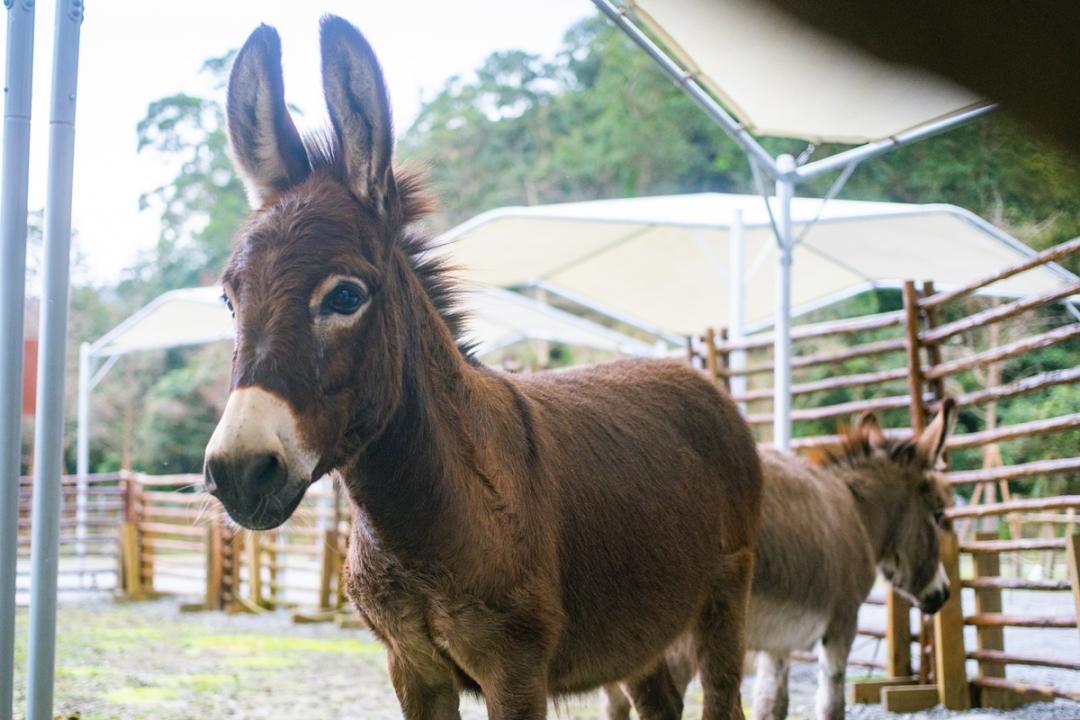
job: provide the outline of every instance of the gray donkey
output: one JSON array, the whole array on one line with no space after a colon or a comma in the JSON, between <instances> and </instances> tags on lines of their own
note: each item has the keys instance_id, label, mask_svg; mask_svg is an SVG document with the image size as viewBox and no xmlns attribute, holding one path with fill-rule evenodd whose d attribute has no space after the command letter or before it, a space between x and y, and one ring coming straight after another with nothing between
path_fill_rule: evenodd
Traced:
<instances>
[{"instance_id":1,"label":"gray donkey","mask_svg":"<svg viewBox=\"0 0 1080 720\"><path fill-rule=\"evenodd\" d=\"M819 646L818 718L836 720L845 718L844 686L847 661L857 630L857 613L873 585L877 568L896 589L929 615L940 609L949 596L948 581L939 560L938 530L947 526L944 514L949 494L936 471L956 415L955 403L948 398L923 434L904 441L887 440L874 414L863 415L835 450L826 452L819 462L770 450L761 451L764 474L763 514L757 542L747 630L747 646L758 653L754 697L754 720L784 720L788 707L788 669L791 652ZM696 672L691 642L684 638L668 651L669 670L680 696ZM627 720L632 706L617 684L606 686L608 720Z\"/></svg>"}]
</instances>

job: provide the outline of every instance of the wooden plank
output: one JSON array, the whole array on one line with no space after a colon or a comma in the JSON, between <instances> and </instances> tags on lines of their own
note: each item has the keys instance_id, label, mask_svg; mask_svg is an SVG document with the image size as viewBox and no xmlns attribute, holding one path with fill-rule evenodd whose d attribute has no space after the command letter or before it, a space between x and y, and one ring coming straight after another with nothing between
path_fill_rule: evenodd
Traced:
<instances>
[{"instance_id":1,"label":"wooden plank","mask_svg":"<svg viewBox=\"0 0 1080 720\"><path fill-rule=\"evenodd\" d=\"M1071 700L1075 702L1080 702L1080 690L1075 690L1060 688L1053 685L1044 685L1021 682L997 678L972 678L972 684L982 687L991 687L1005 689L1031 696L1027 702L1033 702L1056 698L1062 698Z\"/></svg>"},{"instance_id":2,"label":"wooden plank","mask_svg":"<svg viewBox=\"0 0 1080 720\"><path fill-rule=\"evenodd\" d=\"M1080 292L1080 280L1038 295L1030 296L986 310L977 313L920 334L919 339L924 344L943 341L957 334L1004 320Z\"/></svg>"},{"instance_id":3,"label":"wooden plank","mask_svg":"<svg viewBox=\"0 0 1080 720\"><path fill-rule=\"evenodd\" d=\"M1057 668L1080 671L1080 660L1016 654L987 649L967 652L967 658L980 661L980 667L984 661L1003 666L1009 664ZM1002 673L996 677L1004 677L1004 673Z\"/></svg>"},{"instance_id":4,"label":"wooden plank","mask_svg":"<svg viewBox=\"0 0 1080 720\"><path fill-rule=\"evenodd\" d=\"M938 379L964 371L1054 345L1080 336L1080 322L1056 328L1050 331L1022 339L962 358L946 362L933 364L925 370L925 377L929 379Z\"/></svg>"},{"instance_id":5,"label":"wooden plank","mask_svg":"<svg viewBox=\"0 0 1080 720\"><path fill-rule=\"evenodd\" d=\"M978 279L962 287L952 290L935 294L931 296L920 300L920 305L924 308L936 307L955 299L968 295L979 289L1039 266L1056 261L1080 250L1080 238L1076 238L1047 249L1025 260L1005 268L997 272Z\"/></svg>"},{"instance_id":6,"label":"wooden plank","mask_svg":"<svg viewBox=\"0 0 1080 720\"><path fill-rule=\"evenodd\" d=\"M1070 495L1042 498L1035 498L1015 500L1004 502L954 507L946 509L946 516L952 519L961 518L996 516L1016 512L1028 512L1036 510L1048 510L1070 508L1080 508L1080 495ZM986 537L979 540L992 538Z\"/></svg>"},{"instance_id":7,"label":"wooden plank","mask_svg":"<svg viewBox=\"0 0 1080 720\"><path fill-rule=\"evenodd\" d=\"M1036 550L1045 550L1064 549L1066 541L1062 538L1050 538L1048 539L1036 539L1002 540L965 542L961 546L961 551L973 554L1029 551Z\"/></svg>"},{"instance_id":8,"label":"wooden plank","mask_svg":"<svg viewBox=\"0 0 1080 720\"><path fill-rule=\"evenodd\" d=\"M900 325L904 318L903 311L891 311L872 315L801 325L792 328L790 333L792 340L801 340L831 335L846 334ZM725 352L771 346L774 341L774 332L758 333L718 345L717 349Z\"/></svg>"},{"instance_id":9,"label":"wooden plank","mask_svg":"<svg viewBox=\"0 0 1080 720\"><path fill-rule=\"evenodd\" d=\"M1058 459L1036 461L1009 466L1005 466L965 471L951 471L943 474L949 485L958 485L982 482L994 482L1019 478L1027 476L1057 474L1073 472L1080 469L1080 458L1062 458Z\"/></svg>"},{"instance_id":10,"label":"wooden plank","mask_svg":"<svg viewBox=\"0 0 1080 720\"><path fill-rule=\"evenodd\" d=\"M1077 626L1077 616L1062 616L1058 615L1050 616L1014 615L1001 613L995 614L988 613L973 615L964 619L964 624L976 626L1025 627L1030 628L1072 628Z\"/></svg>"},{"instance_id":11,"label":"wooden plank","mask_svg":"<svg viewBox=\"0 0 1080 720\"><path fill-rule=\"evenodd\" d=\"M980 577L961 581L964 588L975 588L994 587L1002 589L1015 589L1049 591L1061 591L1070 589L1070 581L1062 579L1045 579L1001 578Z\"/></svg>"},{"instance_id":12,"label":"wooden plank","mask_svg":"<svg viewBox=\"0 0 1080 720\"><path fill-rule=\"evenodd\" d=\"M865 385L880 384L886 382L902 380L908 376L908 369L900 368L848 375L841 375L820 380L793 384L791 388L792 395L802 395L829 390ZM772 388L763 388L732 394L732 399L742 402L746 402L771 398L773 394Z\"/></svg>"},{"instance_id":13,"label":"wooden plank","mask_svg":"<svg viewBox=\"0 0 1080 720\"><path fill-rule=\"evenodd\" d=\"M934 617L935 670L939 701L949 710L967 710L970 706L970 695L966 671L963 629L964 621L961 600L959 569L959 542L954 532L942 531L939 537L942 564L945 569L951 587L956 589Z\"/></svg>"},{"instance_id":14,"label":"wooden plank","mask_svg":"<svg viewBox=\"0 0 1080 720\"><path fill-rule=\"evenodd\" d=\"M855 681L848 684L847 700L850 704L875 704L881 702L881 694L883 689L889 687L911 686L917 684L917 677L895 677L891 678L885 678Z\"/></svg>"},{"instance_id":15,"label":"wooden plank","mask_svg":"<svg viewBox=\"0 0 1080 720\"><path fill-rule=\"evenodd\" d=\"M899 338L885 340L862 344L844 348L800 355L793 357L791 363L793 369L798 369L823 365L831 365L852 359L892 353L904 350L904 338ZM721 370L721 374L731 377L770 373L774 371L775 365L769 361L738 369L726 368Z\"/></svg>"},{"instance_id":16,"label":"wooden plank","mask_svg":"<svg viewBox=\"0 0 1080 720\"><path fill-rule=\"evenodd\" d=\"M915 685L913 686L897 686L885 687L881 689L881 702L884 710L890 712L913 712L928 709L937 705L940 701L937 688L932 685Z\"/></svg>"},{"instance_id":17,"label":"wooden plank","mask_svg":"<svg viewBox=\"0 0 1080 720\"><path fill-rule=\"evenodd\" d=\"M202 538L204 535L204 529L192 526L169 523L147 522L139 522L138 526L141 532L165 535L171 535Z\"/></svg>"},{"instance_id":18,"label":"wooden plank","mask_svg":"<svg viewBox=\"0 0 1080 720\"><path fill-rule=\"evenodd\" d=\"M1076 611L1077 618L1080 618L1080 534L1072 533L1067 538L1066 558Z\"/></svg>"},{"instance_id":19,"label":"wooden plank","mask_svg":"<svg viewBox=\"0 0 1080 720\"><path fill-rule=\"evenodd\" d=\"M955 398L958 405L963 406L979 405L993 402L1007 398L1025 394L1056 385L1080 382L1080 365L1071 368L1054 370L1042 372L1005 385L999 385L976 391L959 395Z\"/></svg>"},{"instance_id":20,"label":"wooden plank","mask_svg":"<svg viewBox=\"0 0 1080 720\"><path fill-rule=\"evenodd\" d=\"M792 410L789 417L794 421L818 420L842 416L852 416L865 411L875 411L908 407L911 399L906 395L858 400L813 408L807 408ZM745 419L750 425L772 423L772 413L748 414Z\"/></svg>"}]
</instances>

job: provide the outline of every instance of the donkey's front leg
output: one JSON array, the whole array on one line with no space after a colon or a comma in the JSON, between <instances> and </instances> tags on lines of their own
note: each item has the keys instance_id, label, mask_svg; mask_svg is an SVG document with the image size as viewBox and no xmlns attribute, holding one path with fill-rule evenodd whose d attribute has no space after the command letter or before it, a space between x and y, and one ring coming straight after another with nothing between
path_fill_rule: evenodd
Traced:
<instances>
[{"instance_id":1,"label":"donkey's front leg","mask_svg":"<svg viewBox=\"0 0 1080 720\"><path fill-rule=\"evenodd\" d=\"M388 658L389 672L405 720L460 720L459 705L459 691L453 679L450 669L428 657L419 661L391 651Z\"/></svg>"},{"instance_id":2,"label":"donkey's front leg","mask_svg":"<svg viewBox=\"0 0 1080 720\"><path fill-rule=\"evenodd\" d=\"M856 633L854 622L842 622L839 627L830 627L822 639L818 653L819 657L819 675L817 693L817 713L819 720L844 720L846 711L845 694L846 669L848 658Z\"/></svg>"},{"instance_id":3,"label":"donkey's front leg","mask_svg":"<svg viewBox=\"0 0 1080 720\"><path fill-rule=\"evenodd\" d=\"M489 720L545 720L547 713L547 664L539 657L503 659L498 670L489 681L481 683L488 712Z\"/></svg>"}]
</instances>

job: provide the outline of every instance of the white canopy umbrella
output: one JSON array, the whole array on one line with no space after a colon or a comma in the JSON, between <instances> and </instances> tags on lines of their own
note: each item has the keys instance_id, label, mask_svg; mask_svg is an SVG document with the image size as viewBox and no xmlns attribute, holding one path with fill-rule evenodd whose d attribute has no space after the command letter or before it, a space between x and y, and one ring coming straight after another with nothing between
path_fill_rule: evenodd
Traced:
<instances>
[{"instance_id":1,"label":"white canopy umbrella","mask_svg":"<svg viewBox=\"0 0 1080 720\"><path fill-rule=\"evenodd\" d=\"M901 135L933 121L945 119L986 103L978 96L943 79L881 60L804 24L770 4L751 0L627 0L625 4L645 28L651 30L685 69L728 108L753 134L801 138L814 142L866 143Z\"/></svg>"},{"instance_id":2,"label":"white canopy umbrella","mask_svg":"<svg viewBox=\"0 0 1080 720\"><path fill-rule=\"evenodd\" d=\"M840 43L812 29L797 24L765 4L747 0L592 0L594 4L661 66L746 152L762 195L768 194L765 176L775 182L776 312L773 437L777 448L787 449L790 445L792 268L795 253L792 208L796 185L832 171L842 171L826 197L834 197L860 162L968 121L990 110L993 105L927 74L897 68ZM792 155L771 156L751 133L772 133L813 140L833 140L864 144L837 154L800 165ZM646 30L662 44L657 46Z\"/></svg>"},{"instance_id":3,"label":"white canopy umbrella","mask_svg":"<svg viewBox=\"0 0 1080 720\"><path fill-rule=\"evenodd\" d=\"M479 287L523 285L545 288L665 338L697 333L709 325L726 324L735 335L773 325L777 314L777 276L772 271L778 252L766 203L760 196L706 193L495 209L482 214L442 235L439 252L447 254L466 280ZM872 288L899 287L905 279L932 277L941 289L962 285L1033 254L1030 248L967 210L943 203L930 205L794 198L790 208L796 243L793 254L800 272L793 274L791 292L794 315L805 312ZM1014 276L989 288L988 292L1006 297L1049 291L1076 278L1054 264Z\"/></svg>"}]
</instances>

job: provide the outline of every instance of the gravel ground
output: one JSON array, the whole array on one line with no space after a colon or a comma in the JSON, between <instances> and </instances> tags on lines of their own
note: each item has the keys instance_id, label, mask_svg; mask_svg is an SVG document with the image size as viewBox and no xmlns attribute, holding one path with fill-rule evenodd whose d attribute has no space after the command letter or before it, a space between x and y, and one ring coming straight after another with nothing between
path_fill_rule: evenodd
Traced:
<instances>
[{"instance_id":1,"label":"gravel ground","mask_svg":"<svg viewBox=\"0 0 1080 720\"><path fill-rule=\"evenodd\" d=\"M180 614L176 598L144 603L119 604L103 599L64 604L59 612L56 691L56 711L60 717L87 720L188 720L207 717L253 720L301 717L312 720L343 718L379 720L402 717L386 673L383 648L364 630L342 630L331 624L295 625L286 612L255 616L214 613ZM873 706L850 706L849 717L858 720L941 718L1039 720L1080 720L1080 705L1060 702L1039 704L1002 714L988 712L952 713L937 710L911 715L890 715ZM797 665L793 671L791 717L798 720L812 718L815 671L812 665ZM583 696L553 707L548 717L572 720L602 717L599 696ZM24 610L19 617L17 708L23 708L26 616ZM464 720L480 720L486 716L481 703L464 699L461 712ZM700 717L701 689L692 686L685 717ZM749 697L749 682L744 685L744 697Z\"/></svg>"}]
</instances>

